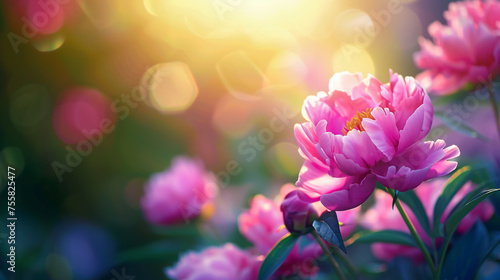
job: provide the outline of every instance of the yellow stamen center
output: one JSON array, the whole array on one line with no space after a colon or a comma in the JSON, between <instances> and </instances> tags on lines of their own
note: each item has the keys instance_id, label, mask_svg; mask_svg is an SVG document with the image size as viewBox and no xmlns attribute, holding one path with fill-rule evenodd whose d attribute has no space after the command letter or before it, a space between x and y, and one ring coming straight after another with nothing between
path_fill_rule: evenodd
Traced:
<instances>
[{"instance_id":1,"label":"yellow stamen center","mask_svg":"<svg viewBox=\"0 0 500 280\"><path fill-rule=\"evenodd\" d=\"M354 129L356 129L361 132L361 131L365 131L364 127L362 125L362 120L365 118L375 119L374 118L371 113L373 109L369 108L362 112L357 112L357 114L348 121L346 122L346 126L344 127L342 131L345 136L348 132Z\"/></svg>"}]
</instances>

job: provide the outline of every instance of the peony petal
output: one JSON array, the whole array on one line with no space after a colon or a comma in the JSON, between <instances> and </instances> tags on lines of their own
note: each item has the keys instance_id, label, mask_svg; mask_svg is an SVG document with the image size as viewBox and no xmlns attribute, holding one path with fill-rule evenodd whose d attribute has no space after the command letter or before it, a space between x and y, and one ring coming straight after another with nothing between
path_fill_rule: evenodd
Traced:
<instances>
[{"instance_id":1,"label":"peony petal","mask_svg":"<svg viewBox=\"0 0 500 280\"><path fill-rule=\"evenodd\" d=\"M322 120L335 118L336 116L330 105L328 103L329 95L324 92L319 92L316 96L312 95L307 97L302 108L302 114L306 120L311 121L315 125Z\"/></svg>"},{"instance_id":2,"label":"peony petal","mask_svg":"<svg viewBox=\"0 0 500 280\"><path fill-rule=\"evenodd\" d=\"M359 132L358 130L353 130L348 132L346 136L336 138L337 141L341 140L343 143L341 152L345 157L353 160L357 164L362 167L371 167L376 163L383 158L383 155L370 139L366 131ZM336 153L340 153L340 151L335 151Z\"/></svg>"},{"instance_id":3,"label":"peony petal","mask_svg":"<svg viewBox=\"0 0 500 280\"><path fill-rule=\"evenodd\" d=\"M454 145L453 145L444 149L445 155L437 162L432 166L428 173L425 180L437 177L446 175L453 171L457 166L458 163L454 161L449 161L447 160L455 158L460 155L460 151L458 147Z\"/></svg>"},{"instance_id":4,"label":"peony petal","mask_svg":"<svg viewBox=\"0 0 500 280\"><path fill-rule=\"evenodd\" d=\"M305 159L312 161L318 165L325 165L321 157L317 153L315 145L318 140L318 136L316 134L315 129L312 123L308 122L301 124L296 124L294 127L294 133L301 153Z\"/></svg>"},{"instance_id":5,"label":"peony petal","mask_svg":"<svg viewBox=\"0 0 500 280\"><path fill-rule=\"evenodd\" d=\"M305 196L301 196L301 199L309 201L318 201L320 195L334 191L338 190L344 186L346 178L334 178L328 175L328 169L316 165L310 161L306 160L303 165L300 171L298 180L296 183L297 186L303 188Z\"/></svg>"},{"instance_id":6,"label":"peony petal","mask_svg":"<svg viewBox=\"0 0 500 280\"><path fill-rule=\"evenodd\" d=\"M342 154L335 154L334 157L335 162L338 167L339 170L346 174L350 176L360 175L365 173L368 172L368 168L362 167L352 160L347 158ZM330 175L334 176L335 172L330 172Z\"/></svg>"},{"instance_id":7,"label":"peony petal","mask_svg":"<svg viewBox=\"0 0 500 280\"><path fill-rule=\"evenodd\" d=\"M347 181L345 187L341 190L332 192L332 193L322 195L320 200L323 205L327 208L333 211L342 211L350 209L358 206L368 199L368 198L373 192L375 188L377 180L375 176L371 175L368 175L359 182L359 178L353 176L352 179Z\"/></svg>"},{"instance_id":8,"label":"peony petal","mask_svg":"<svg viewBox=\"0 0 500 280\"><path fill-rule=\"evenodd\" d=\"M440 44L447 58L451 60L459 60L471 63L475 60L474 59L473 52L468 42L466 41L455 33L444 33L440 38Z\"/></svg>"},{"instance_id":9,"label":"peony petal","mask_svg":"<svg viewBox=\"0 0 500 280\"><path fill-rule=\"evenodd\" d=\"M345 71L344 72L336 73L332 77L329 82L329 89L331 93L335 90L337 90L342 91L350 95L354 88L354 87L358 86L363 80L363 75L360 73L352 73Z\"/></svg>"},{"instance_id":10,"label":"peony petal","mask_svg":"<svg viewBox=\"0 0 500 280\"><path fill-rule=\"evenodd\" d=\"M388 108L384 109L378 108L373 109L372 114L374 120L366 118L363 120L362 124L364 128L370 139L373 143L385 156L385 160L391 160L395 153L399 138L399 133L396 126L395 118L393 114Z\"/></svg>"},{"instance_id":11,"label":"peony petal","mask_svg":"<svg viewBox=\"0 0 500 280\"><path fill-rule=\"evenodd\" d=\"M400 167L396 172L396 166L390 166L387 171L386 175L377 175L378 181L385 187L401 191L406 191L415 188L423 182L428 171L430 167L425 169L413 170L409 167L405 166Z\"/></svg>"},{"instance_id":12,"label":"peony petal","mask_svg":"<svg viewBox=\"0 0 500 280\"><path fill-rule=\"evenodd\" d=\"M370 140L366 133L355 131L350 131L347 136L337 135L326 133L320 137L319 145L317 149L321 149L324 153L322 155L327 157L327 159L334 159L334 164L330 163L330 174L333 176L342 176L339 171L348 175L358 175L368 172L367 164L374 164L383 156Z\"/></svg>"},{"instance_id":13,"label":"peony petal","mask_svg":"<svg viewBox=\"0 0 500 280\"><path fill-rule=\"evenodd\" d=\"M430 129L429 120L430 119L430 123L432 123L432 115L429 119L429 113L427 108L430 104L425 104L425 103L418 107L415 111L407 120L403 130L400 131L400 137L398 149L399 152L403 151L412 145L420 140L428 134L428 129ZM432 104L429 106L432 107Z\"/></svg>"}]
</instances>

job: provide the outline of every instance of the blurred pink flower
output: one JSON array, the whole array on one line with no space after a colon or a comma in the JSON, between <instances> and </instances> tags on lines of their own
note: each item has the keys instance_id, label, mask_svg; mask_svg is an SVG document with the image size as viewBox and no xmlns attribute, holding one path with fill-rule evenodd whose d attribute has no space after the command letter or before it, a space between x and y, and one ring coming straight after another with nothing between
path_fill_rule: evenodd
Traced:
<instances>
[{"instance_id":1,"label":"blurred pink flower","mask_svg":"<svg viewBox=\"0 0 500 280\"><path fill-rule=\"evenodd\" d=\"M418 39L422 50L414 55L414 59L417 66L425 70L415 78L428 90L439 95L444 95L452 93L463 87L467 82L476 83L486 82L493 79L500 74L500 2L493 0L488 1L461 1L448 4L450 8L443 14L448 24L443 26L440 22L434 22L429 26L428 31L435 43L423 38Z\"/></svg>"},{"instance_id":2,"label":"blurred pink flower","mask_svg":"<svg viewBox=\"0 0 500 280\"><path fill-rule=\"evenodd\" d=\"M228 243L221 247L209 247L198 253L193 252L189 252L182 256L178 263L173 267L165 269L167 276L173 279L182 280L253 280L257 279L258 272L260 268L261 262L257 257L246 251L242 250L232 244Z\"/></svg>"},{"instance_id":3,"label":"blurred pink flower","mask_svg":"<svg viewBox=\"0 0 500 280\"><path fill-rule=\"evenodd\" d=\"M281 189L280 193L274 201L259 194L253 198L249 209L245 211L240 215L238 220L240 232L250 241L252 242L260 254L266 255L282 237L286 235L289 231L284 227L283 215L280 210L280 206L283 201L285 196L298 188L290 184L286 184ZM318 269L314 264L314 260L323 254L321 248L311 238L311 244L299 249L298 243L294 248L284 263L277 272L278 275L290 275L297 272L303 275L311 275L316 273ZM345 226L341 226L341 233L344 238L351 234L356 224L356 220L360 210L360 207L338 214L339 221L344 223ZM314 203L313 205L320 215L325 209L320 203ZM300 238L309 238L307 235Z\"/></svg>"},{"instance_id":4,"label":"blurred pink flower","mask_svg":"<svg viewBox=\"0 0 500 280\"><path fill-rule=\"evenodd\" d=\"M73 87L64 91L61 97L58 101L53 113L52 120L53 129L58 138L65 143L70 144L81 144L76 147L83 150L83 148L78 146L83 146L87 139L91 144L95 146L99 145L102 140L103 136L112 131L116 121L116 115L112 110L112 104L111 100L95 89L83 87Z\"/></svg>"},{"instance_id":5,"label":"blurred pink flower","mask_svg":"<svg viewBox=\"0 0 500 280\"><path fill-rule=\"evenodd\" d=\"M297 185L305 190L302 199L313 201L319 201L330 210L339 211L350 209L363 203L372 193L377 181L387 187L402 191L416 188L422 181L447 174L456 168L457 163L449 160L458 156L460 152L456 146L445 147L445 142L441 140L423 142L432 125L433 108L429 97L420 85L411 77L404 78L390 71L390 83L383 84L371 75L364 79L360 73L353 74L347 72L337 73L331 78L328 93L321 92L314 96L310 96L304 101L303 114L307 122L295 125L295 136L300 147L299 152L305 160L299 175Z\"/></svg>"},{"instance_id":6,"label":"blurred pink flower","mask_svg":"<svg viewBox=\"0 0 500 280\"><path fill-rule=\"evenodd\" d=\"M58 1L60 0L48 0L44 1L38 0L19 0L6 2L6 7L9 11L9 21L14 26L21 26L17 30L21 31L19 35L29 39L38 35L52 34L60 31L63 26L68 23L74 24L78 21L81 10L78 4L78 1L72 0Z\"/></svg>"},{"instance_id":7,"label":"blurred pink flower","mask_svg":"<svg viewBox=\"0 0 500 280\"><path fill-rule=\"evenodd\" d=\"M397 210L392 210L392 197L388 194L380 190L375 190L375 205L365 213L361 222L363 226L372 231L389 230L395 230L410 233L400 214ZM419 248L396 244L378 243L373 243L372 250L375 256L381 260L388 261L398 256L404 256L410 258L416 263L422 262L424 258ZM434 206L445 185L445 179L437 179L429 182L425 182L415 190L417 195L422 202L426 211L428 218L432 221ZM487 200L477 206L462 220L457 229L457 233L462 234L469 230L477 220L486 221L493 215L494 211L493 206ZM446 208L441 218L441 222L444 222L458 202L476 187L471 182L467 182L455 196ZM414 213L402 202L403 206L421 238L427 245L431 246L431 239L421 227ZM438 245L442 241L438 239Z\"/></svg>"},{"instance_id":8,"label":"blurred pink flower","mask_svg":"<svg viewBox=\"0 0 500 280\"><path fill-rule=\"evenodd\" d=\"M262 254L267 254L272 249L276 242L289 232L283 227L284 225L282 215L278 206L271 200L261 195L257 195L251 200L250 208L242 213L238 218L239 230L248 240L252 242L257 249Z\"/></svg>"},{"instance_id":9,"label":"blurred pink flower","mask_svg":"<svg viewBox=\"0 0 500 280\"><path fill-rule=\"evenodd\" d=\"M140 201L146 218L152 223L162 225L166 225L192 219L198 216L201 212L203 207L209 204L216 195L218 190L216 185L215 178L212 174L206 172L201 161L180 156L173 159L171 167L160 173L154 174L145 185L145 194Z\"/></svg>"}]
</instances>

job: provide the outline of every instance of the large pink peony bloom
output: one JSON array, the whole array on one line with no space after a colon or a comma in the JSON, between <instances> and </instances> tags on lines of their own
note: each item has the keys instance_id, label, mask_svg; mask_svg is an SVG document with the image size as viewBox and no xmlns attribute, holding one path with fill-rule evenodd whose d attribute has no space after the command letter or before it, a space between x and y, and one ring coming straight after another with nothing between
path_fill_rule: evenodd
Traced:
<instances>
[{"instance_id":1,"label":"large pink peony bloom","mask_svg":"<svg viewBox=\"0 0 500 280\"><path fill-rule=\"evenodd\" d=\"M364 79L360 73L355 74L344 72L335 74L331 79L328 93L321 92L306 99L303 108L303 114L307 122L295 125L295 136L300 147L299 152L306 159L299 175L298 186L303 188L305 195L301 198L311 201L320 201L327 208L334 211L345 210L358 206L370 196L374 189L377 181L389 188L404 191L417 187L422 181L447 174L456 168L457 163L449 160L458 156L460 152L456 146L445 147L445 141L424 141L432 125L433 109L430 99L421 86L412 78L390 73L390 82L384 85L371 75Z\"/></svg>"},{"instance_id":2,"label":"large pink peony bloom","mask_svg":"<svg viewBox=\"0 0 500 280\"><path fill-rule=\"evenodd\" d=\"M189 252L182 256L178 263L173 268L167 268L166 273L169 278L180 280L253 280L257 279L258 272L260 268L261 262L257 257L246 251L240 249L229 243L221 247L210 247L198 253L193 252Z\"/></svg>"},{"instance_id":3,"label":"large pink peony bloom","mask_svg":"<svg viewBox=\"0 0 500 280\"><path fill-rule=\"evenodd\" d=\"M217 187L215 181L215 177L210 173L206 172L202 163L198 160L194 160L184 157L177 157L172 162L172 166L168 169L160 173L154 174L145 185L145 194L140 201L146 218L152 223L162 225L166 225L188 220L197 217L201 212L203 207L209 203L214 198L217 193Z\"/></svg>"},{"instance_id":4,"label":"large pink peony bloom","mask_svg":"<svg viewBox=\"0 0 500 280\"><path fill-rule=\"evenodd\" d=\"M388 230L395 230L410 233L400 214L397 210L391 210L392 200L390 195L380 190L375 190L375 205L364 214L361 224L368 229L373 231ZM372 250L375 256L381 260L388 261L398 256L405 256L417 263L421 262L425 259L419 248L396 244L378 243L372 244ZM425 209L428 217L432 221L434 206L445 185L445 179L437 179L429 182L425 182L415 190L417 195L423 203ZM477 220L486 221L494 214L494 208L488 201L484 201L473 209L461 222L458 227L456 232L462 234L468 231L474 224ZM469 181L461 189L452 200L446 208L441 218L443 223L450 213L460 200L476 187ZM402 202L403 207L404 207L422 240L431 247L431 239L421 227L414 213Z\"/></svg>"},{"instance_id":5,"label":"large pink peony bloom","mask_svg":"<svg viewBox=\"0 0 500 280\"><path fill-rule=\"evenodd\" d=\"M255 196L251 202L250 208L241 214L238 220L240 232L250 241L252 242L260 254L266 255L282 237L286 235L289 231L284 227L283 215L280 209L280 206L285 196L298 188L290 184L286 184L282 188L279 196L274 201L261 195ZM284 263L276 273L276 275L286 276L298 273L302 275L311 275L316 273L318 269L315 265L315 259L322 255L322 249L312 239L310 244L300 249L298 243L294 248ZM361 207L346 211L338 214L339 221L344 223L344 226L340 226L343 237L347 237L353 230ZM326 209L319 203L312 204L320 214ZM300 238L308 238L306 235Z\"/></svg>"},{"instance_id":6,"label":"large pink peony bloom","mask_svg":"<svg viewBox=\"0 0 500 280\"><path fill-rule=\"evenodd\" d=\"M474 83L483 83L500 75L500 2L493 0L488 1L462 1L449 4L449 10L443 13L448 25L444 25L436 21L429 26L428 31L434 40L434 44L425 38L420 38L421 51L415 54L414 59L417 66L425 71L416 77L426 89L434 93L442 95L453 93L469 82Z\"/></svg>"}]
</instances>

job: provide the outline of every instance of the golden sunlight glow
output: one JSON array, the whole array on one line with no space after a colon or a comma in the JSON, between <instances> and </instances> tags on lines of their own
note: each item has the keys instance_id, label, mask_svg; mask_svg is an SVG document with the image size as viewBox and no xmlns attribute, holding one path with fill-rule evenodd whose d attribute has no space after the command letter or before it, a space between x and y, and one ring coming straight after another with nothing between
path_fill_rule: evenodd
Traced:
<instances>
[{"instance_id":1,"label":"golden sunlight glow","mask_svg":"<svg viewBox=\"0 0 500 280\"><path fill-rule=\"evenodd\" d=\"M349 9L339 14L337 18L336 18L334 31L337 40L346 44L350 44L354 45L358 48L365 48L369 46L375 37L375 27L374 23L371 18L366 12L356 9Z\"/></svg>"},{"instance_id":2,"label":"golden sunlight glow","mask_svg":"<svg viewBox=\"0 0 500 280\"><path fill-rule=\"evenodd\" d=\"M252 127L251 119L253 110L253 102L249 102L238 99L231 95L227 95L217 102L212 121L215 127L217 128L227 136L235 138L241 137L250 131Z\"/></svg>"},{"instance_id":3,"label":"golden sunlight glow","mask_svg":"<svg viewBox=\"0 0 500 280\"><path fill-rule=\"evenodd\" d=\"M153 66L153 71L154 73L149 85L150 99L152 105L159 111L165 113L176 113L184 111L192 105L198 94L198 88L193 76L189 68L185 63L179 62L169 62ZM147 73L151 73L148 69Z\"/></svg>"},{"instance_id":4,"label":"golden sunlight glow","mask_svg":"<svg viewBox=\"0 0 500 280\"><path fill-rule=\"evenodd\" d=\"M266 75L269 79L272 86L288 86L293 85L302 81L305 75L306 71L306 67L300 56L295 53L291 52L281 52L272 58L272 60L270 61L266 70Z\"/></svg>"},{"instance_id":5,"label":"golden sunlight glow","mask_svg":"<svg viewBox=\"0 0 500 280\"><path fill-rule=\"evenodd\" d=\"M296 28L307 37L317 40L324 40L332 36L335 19L335 15L340 8L341 3L337 0L333 1L329 0L319 0L315 1L300 1L297 8L292 16Z\"/></svg>"},{"instance_id":6,"label":"golden sunlight glow","mask_svg":"<svg viewBox=\"0 0 500 280\"><path fill-rule=\"evenodd\" d=\"M260 98L259 94L266 83L266 78L259 68L244 52L238 51L229 54L216 63L216 69L221 79L228 90L228 91L241 100L256 100Z\"/></svg>"},{"instance_id":7,"label":"golden sunlight glow","mask_svg":"<svg viewBox=\"0 0 500 280\"><path fill-rule=\"evenodd\" d=\"M369 73L375 75L375 68L374 63L369 53L364 50L357 47L353 45L343 44L340 48L336 50L333 56L333 71L336 72L348 71L353 72L361 72L365 76Z\"/></svg>"}]
</instances>

